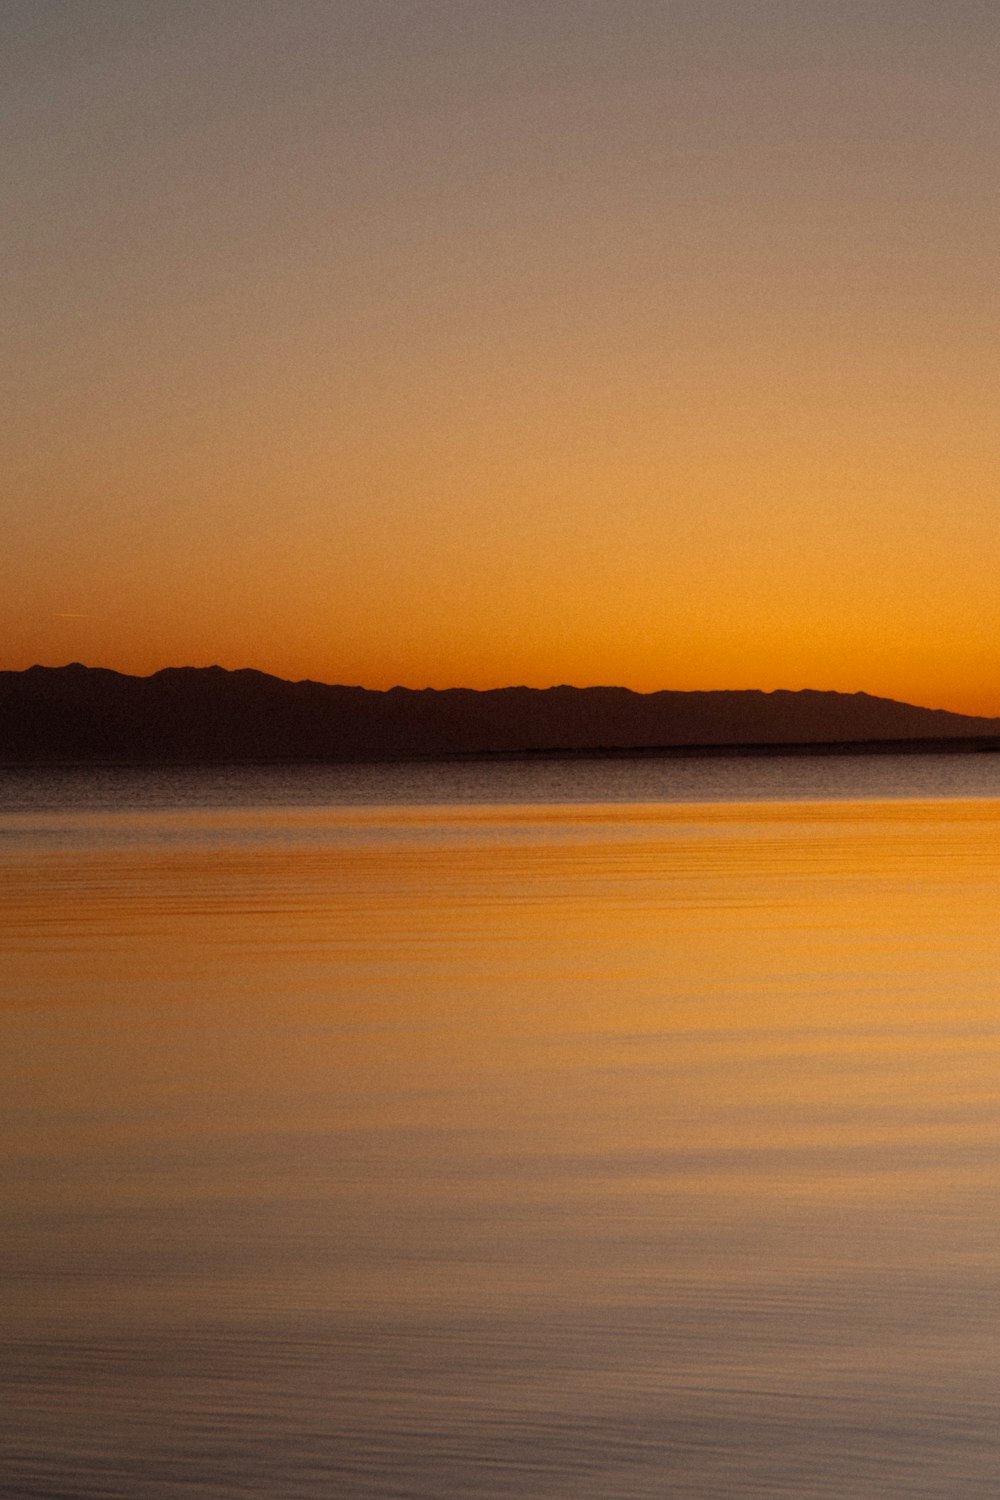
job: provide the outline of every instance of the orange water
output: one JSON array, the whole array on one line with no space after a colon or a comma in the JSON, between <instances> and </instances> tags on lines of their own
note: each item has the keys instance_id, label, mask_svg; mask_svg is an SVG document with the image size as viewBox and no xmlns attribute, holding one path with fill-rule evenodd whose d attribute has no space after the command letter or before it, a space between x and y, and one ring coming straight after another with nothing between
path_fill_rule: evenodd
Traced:
<instances>
[{"instance_id":1,"label":"orange water","mask_svg":"<svg viewBox=\"0 0 1000 1500\"><path fill-rule=\"evenodd\" d=\"M0 1243L9 1443L0 1490L32 1496L573 1497L983 1497L996 1494L1000 1203L1000 801L957 798L846 802L42 811L0 819L0 1070L6 1214Z\"/></svg>"}]
</instances>

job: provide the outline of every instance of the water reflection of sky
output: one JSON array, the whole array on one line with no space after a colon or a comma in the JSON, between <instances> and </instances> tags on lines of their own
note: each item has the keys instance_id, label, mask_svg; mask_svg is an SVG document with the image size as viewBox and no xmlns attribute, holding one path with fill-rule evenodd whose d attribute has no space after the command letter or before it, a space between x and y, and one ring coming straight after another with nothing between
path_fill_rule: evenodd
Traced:
<instances>
[{"instance_id":1,"label":"water reflection of sky","mask_svg":"<svg viewBox=\"0 0 1000 1500\"><path fill-rule=\"evenodd\" d=\"M1000 1456L996 1432L1000 1119L997 1000L1000 801L978 798L589 803L214 806L203 784L201 805L64 802L4 813L0 846L0 1158L9 1206L0 1240L0 1331L18 1374L0 1387L17 1445L0 1463L5 1493L48 1495L216 1493L377 1496L655 1500L668 1491L709 1500L773 1500L773 1496L991 1497Z\"/></svg>"},{"instance_id":2,"label":"water reflection of sky","mask_svg":"<svg viewBox=\"0 0 1000 1500\"><path fill-rule=\"evenodd\" d=\"M421 806L354 806L164 807L114 811L73 806L0 811L0 852L136 849L328 849L377 848L463 850L490 847L592 845L604 846L696 842L706 859L712 842L729 845L749 841L759 853L770 844L787 847L792 862L809 853L811 846L802 839L802 829L811 825L825 841L822 857L831 858L836 829L877 832L887 859L894 830L905 828L904 840L912 851L920 829L946 845L950 831L969 823L980 824L991 838L1000 815L1000 798L916 800L899 797L883 802L873 800L682 803L432 804ZM851 843L849 859L860 853Z\"/></svg>"}]
</instances>

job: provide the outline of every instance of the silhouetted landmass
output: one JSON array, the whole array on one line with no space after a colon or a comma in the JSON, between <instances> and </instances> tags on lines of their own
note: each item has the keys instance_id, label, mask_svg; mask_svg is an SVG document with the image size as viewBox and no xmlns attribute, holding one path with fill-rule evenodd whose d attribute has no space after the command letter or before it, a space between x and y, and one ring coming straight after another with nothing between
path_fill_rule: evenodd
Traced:
<instances>
[{"instance_id":1,"label":"silhouetted landmass","mask_svg":"<svg viewBox=\"0 0 1000 1500\"><path fill-rule=\"evenodd\" d=\"M33 667L23 672L0 672L0 760L7 762L204 762L377 760L488 754L619 754L766 753L1000 748L1000 721L927 709L859 693L726 691L637 693L624 688L508 688L485 691L394 688L385 692L305 681L292 683L254 670L167 668L145 679L75 664L60 668Z\"/></svg>"}]
</instances>

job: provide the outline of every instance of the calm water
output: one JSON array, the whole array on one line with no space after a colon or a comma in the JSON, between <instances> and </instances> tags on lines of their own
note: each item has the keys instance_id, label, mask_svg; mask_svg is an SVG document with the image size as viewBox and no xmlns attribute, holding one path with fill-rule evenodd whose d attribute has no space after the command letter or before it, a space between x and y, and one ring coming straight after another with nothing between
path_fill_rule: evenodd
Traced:
<instances>
[{"instance_id":1,"label":"calm water","mask_svg":"<svg viewBox=\"0 0 1000 1500\"><path fill-rule=\"evenodd\" d=\"M0 1143L7 1209L0 1228L1 1493L17 1497L334 1497L338 1500L639 1500L996 1496L1000 1468L1000 996L1000 757L845 761L597 762L242 771L0 772Z\"/></svg>"}]
</instances>

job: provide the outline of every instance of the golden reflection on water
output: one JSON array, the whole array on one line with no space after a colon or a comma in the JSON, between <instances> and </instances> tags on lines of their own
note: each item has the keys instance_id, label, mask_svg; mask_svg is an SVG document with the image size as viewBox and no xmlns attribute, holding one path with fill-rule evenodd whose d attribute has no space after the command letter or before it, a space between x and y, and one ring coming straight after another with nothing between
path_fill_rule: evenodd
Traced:
<instances>
[{"instance_id":1,"label":"golden reflection on water","mask_svg":"<svg viewBox=\"0 0 1000 1500\"><path fill-rule=\"evenodd\" d=\"M281 1406L282 1460L259 1458L236 1493L591 1496L992 1494L1000 1253L995 1245L1000 1128L997 984L1000 802L928 802L324 811L10 817L0 822L3 1158L12 1210L2 1242L10 1295L3 1321L36 1361L53 1340L108 1344L145 1415L103 1411L125 1453L114 1481L133 1494L152 1427L194 1444L190 1485L218 1483L209 1450L237 1452L252 1424L275 1422L264 1359L257 1387L241 1385L233 1363L260 1337L295 1371ZM61 1448L28 1401L20 1483L42 1484L41 1441L72 1465L73 1412L95 1414L81 1379L63 1371L58 1397L71 1416ZM141 1346L151 1329L174 1350L175 1373L151 1385ZM207 1379L214 1449L192 1437L187 1399ZM442 1491L442 1453L462 1450L462 1464ZM558 1457L572 1427L577 1458Z\"/></svg>"}]
</instances>

